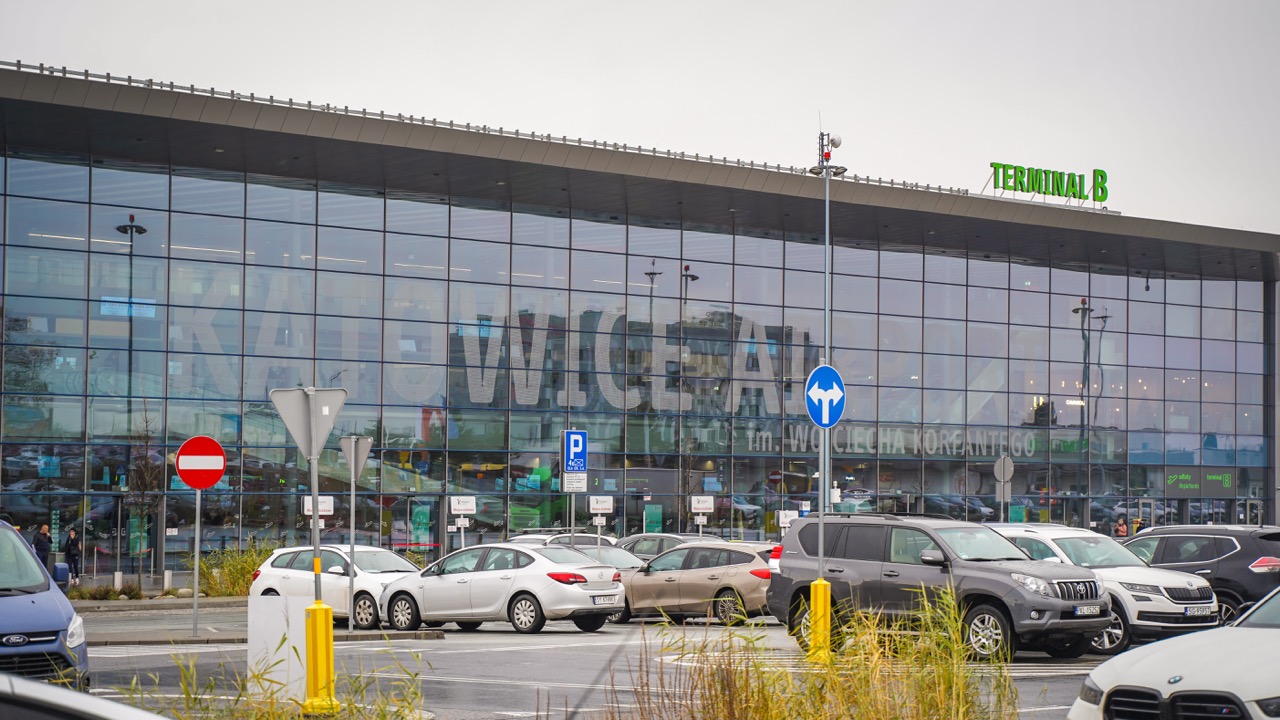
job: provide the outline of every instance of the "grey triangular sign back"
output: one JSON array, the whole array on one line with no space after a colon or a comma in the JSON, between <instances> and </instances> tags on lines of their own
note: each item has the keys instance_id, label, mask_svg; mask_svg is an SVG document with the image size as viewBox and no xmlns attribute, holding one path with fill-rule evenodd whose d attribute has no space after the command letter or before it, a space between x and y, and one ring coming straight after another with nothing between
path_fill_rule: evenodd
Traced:
<instances>
[{"instance_id":1,"label":"grey triangular sign back","mask_svg":"<svg viewBox=\"0 0 1280 720\"><path fill-rule=\"evenodd\" d=\"M315 388L278 388L270 391L269 395L290 434L305 458L315 457L322 450L327 439L345 402L347 391L342 388L327 389Z\"/></svg>"}]
</instances>

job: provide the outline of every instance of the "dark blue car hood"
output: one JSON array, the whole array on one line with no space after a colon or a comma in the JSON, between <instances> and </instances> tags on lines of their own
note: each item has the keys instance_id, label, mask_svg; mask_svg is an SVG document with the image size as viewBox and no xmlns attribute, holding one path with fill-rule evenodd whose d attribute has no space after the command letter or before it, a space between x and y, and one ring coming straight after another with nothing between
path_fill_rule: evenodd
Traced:
<instances>
[{"instance_id":1,"label":"dark blue car hood","mask_svg":"<svg viewBox=\"0 0 1280 720\"><path fill-rule=\"evenodd\" d=\"M74 614L74 610L60 589L51 583L46 591L30 594L4 595L0 596L0 635L15 633L29 633L45 631L62 631L66 630Z\"/></svg>"}]
</instances>

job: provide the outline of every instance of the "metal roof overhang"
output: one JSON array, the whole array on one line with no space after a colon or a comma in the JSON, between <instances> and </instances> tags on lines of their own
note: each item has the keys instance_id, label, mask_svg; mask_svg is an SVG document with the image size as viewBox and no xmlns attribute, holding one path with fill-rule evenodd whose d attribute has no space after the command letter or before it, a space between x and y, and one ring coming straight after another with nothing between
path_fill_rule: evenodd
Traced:
<instances>
[{"instance_id":1,"label":"metal roof overhang","mask_svg":"<svg viewBox=\"0 0 1280 720\"><path fill-rule=\"evenodd\" d=\"M823 180L779 170L454 128L64 77L0 70L0 141L9 146L178 166L226 170L534 206L564 207L641 218L781 233L820 242L823 229ZM1105 272L1146 275L1276 280L1280 236L1082 211L1061 206L836 180L831 185L832 236L835 243L964 255L999 257Z\"/></svg>"}]
</instances>

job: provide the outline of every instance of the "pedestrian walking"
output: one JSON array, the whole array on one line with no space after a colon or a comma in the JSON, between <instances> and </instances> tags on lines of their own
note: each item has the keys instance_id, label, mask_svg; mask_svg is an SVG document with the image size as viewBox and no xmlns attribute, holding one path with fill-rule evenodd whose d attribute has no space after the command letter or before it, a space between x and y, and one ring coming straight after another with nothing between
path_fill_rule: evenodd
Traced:
<instances>
[{"instance_id":1,"label":"pedestrian walking","mask_svg":"<svg viewBox=\"0 0 1280 720\"><path fill-rule=\"evenodd\" d=\"M71 579L70 581L72 585L80 585L79 581L81 566L82 543L75 527L69 529L68 534L63 544L62 549L68 563Z\"/></svg>"},{"instance_id":2,"label":"pedestrian walking","mask_svg":"<svg viewBox=\"0 0 1280 720\"><path fill-rule=\"evenodd\" d=\"M36 534L34 535L32 545L39 561L47 570L49 555L53 546L53 541L49 533L49 526L46 524L42 524Z\"/></svg>"}]
</instances>

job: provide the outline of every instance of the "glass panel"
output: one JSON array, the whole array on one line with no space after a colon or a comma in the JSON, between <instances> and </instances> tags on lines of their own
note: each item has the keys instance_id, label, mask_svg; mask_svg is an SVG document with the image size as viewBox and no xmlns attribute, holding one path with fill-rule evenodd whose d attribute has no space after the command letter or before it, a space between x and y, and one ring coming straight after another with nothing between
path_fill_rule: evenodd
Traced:
<instances>
[{"instance_id":1,"label":"glass panel","mask_svg":"<svg viewBox=\"0 0 1280 720\"><path fill-rule=\"evenodd\" d=\"M362 273L383 273L383 238L380 232L320 227L317 241L317 265L318 269Z\"/></svg>"},{"instance_id":2,"label":"glass panel","mask_svg":"<svg viewBox=\"0 0 1280 720\"><path fill-rule=\"evenodd\" d=\"M882 252L880 259L880 275L884 278L897 278L905 280L921 280L923 273L923 255L909 252Z\"/></svg>"},{"instance_id":3,"label":"glass panel","mask_svg":"<svg viewBox=\"0 0 1280 720\"><path fill-rule=\"evenodd\" d=\"M922 283L897 280L882 279L880 283L879 303L882 313L912 316L920 317L923 313L922 290Z\"/></svg>"},{"instance_id":4,"label":"glass panel","mask_svg":"<svg viewBox=\"0 0 1280 720\"><path fill-rule=\"evenodd\" d=\"M167 167L135 165L110 161L96 160L92 168L91 184L92 202L98 203L165 210L169 207L169 179Z\"/></svg>"},{"instance_id":5,"label":"glass panel","mask_svg":"<svg viewBox=\"0 0 1280 720\"><path fill-rule=\"evenodd\" d=\"M170 302L174 304L208 308L224 308L229 309L241 307L242 277L242 267L234 265L196 262L187 260L173 260L170 264Z\"/></svg>"},{"instance_id":6,"label":"glass panel","mask_svg":"<svg viewBox=\"0 0 1280 720\"><path fill-rule=\"evenodd\" d=\"M1260 374L1264 372L1264 345L1245 343L1236 343L1237 351L1237 370L1242 373ZM1217 369L1227 369L1225 368L1213 368Z\"/></svg>"},{"instance_id":7,"label":"glass panel","mask_svg":"<svg viewBox=\"0 0 1280 720\"><path fill-rule=\"evenodd\" d=\"M1089 295L1089 275L1083 272L1059 268L1051 268L1051 287L1054 294L1062 294L1083 297Z\"/></svg>"},{"instance_id":8,"label":"glass panel","mask_svg":"<svg viewBox=\"0 0 1280 720\"><path fill-rule=\"evenodd\" d=\"M301 225L249 220L246 224L246 263L284 267L311 268L315 267L315 227L310 225Z\"/></svg>"},{"instance_id":9,"label":"glass panel","mask_svg":"<svg viewBox=\"0 0 1280 720\"><path fill-rule=\"evenodd\" d=\"M250 266L246 270L246 281L245 304L246 309L287 312L313 312L315 305L315 277L313 272L306 270L289 270Z\"/></svg>"},{"instance_id":10,"label":"glass panel","mask_svg":"<svg viewBox=\"0 0 1280 720\"><path fill-rule=\"evenodd\" d=\"M8 190L9 194L83 202L88 199L89 187L89 170L87 162L76 157L46 155L39 153L16 153L11 153L8 163Z\"/></svg>"},{"instance_id":11,"label":"glass panel","mask_svg":"<svg viewBox=\"0 0 1280 720\"><path fill-rule=\"evenodd\" d=\"M687 300L704 300L722 302L731 302L732 296L733 266L703 262L698 263L684 265L680 277L683 283L683 297Z\"/></svg>"},{"instance_id":12,"label":"glass panel","mask_svg":"<svg viewBox=\"0 0 1280 720\"><path fill-rule=\"evenodd\" d=\"M51 297L86 298L88 255L84 253L28 248L10 248L7 254L5 266L5 293L10 294L25 294Z\"/></svg>"},{"instance_id":13,"label":"glass panel","mask_svg":"<svg viewBox=\"0 0 1280 720\"><path fill-rule=\"evenodd\" d=\"M383 307L382 278L374 276L363 276L322 271L316 273L317 283L317 292L316 313L349 316L379 317Z\"/></svg>"},{"instance_id":14,"label":"glass panel","mask_svg":"<svg viewBox=\"0 0 1280 720\"><path fill-rule=\"evenodd\" d=\"M873 313L877 311L877 282L876 278L851 277L836 275L832 279L833 296L832 301L832 308L838 310L848 310ZM742 276L739 275L735 292L742 292Z\"/></svg>"},{"instance_id":15,"label":"glass panel","mask_svg":"<svg viewBox=\"0 0 1280 720\"><path fill-rule=\"evenodd\" d=\"M512 284L562 288L568 287L569 265L569 252L563 249L515 245L511 248L512 256L511 279ZM620 262L625 262L624 256L608 256L618 258Z\"/></svg>"},{"instance_id":16,"label":"glass panel","mask_svg":"<svg viewBox=\"0 0 1280 720\"><path fill-rule=\"evenodd\" d=\"M785 273L784 298L784 305L788 307L798 307L823 308L823 300L824 280L821 274L803 272L787 269Z\"/></svg>"},{"instance_id":17,"label":"glass panel","mask_svg":"<svg viewBox=\"0 0 1280 720\"><path fill-rule=\"evenodd\" d=\"M237 216L244 216L245 187L242 174L208 170L175 168L172 178L172 209L178 211Z\"/></svg>"},{"instance_id":18,"label":"glass panel","mask_svg":"<svg viewBox=\"0 0 1280 720\"><path fill-rule=\"evenodd\" d=\"M4 348L4 367L3 388L6 393L46 393L79 395L84 393L86 365L85 360L86 351L78 348L64 348L9 345Z\"/></svg>"},{"instance_id":19,"label":"glass panel","mask_svg":"<svg viewBox=\"0 0 1280 720\"><path fill-rule=\"evenodd\" d=\"M966 280L967 261L964 257L930 254L925 256L925 280L930 283L947 283L961 285L965 284Z\"/></svg>"},{"instance_id":20,"label":"glass panel","mask_svg":"<svg viewBox=\"0 0 1280 720\"><path fill-rule=\"evenodd\" d=\"M699 260L722 261L733 256L734 240L733 235L728 233L708 232L700 232L686 226L683 233L683 257L687 260Z\"/></svg>"},{"instance_id":21,"label":"glass panel","mask_svg":"<svg viewBox=\"0 0 1280 720\"><path fill-rule=\"evenodd\" d=\"M168 329L169 349L178 352L241 353L241 326L242 314L237 310L212 310L174 307Z\"/></svg>"},{"instance_id":22,"label":"glass panel","mask_svg":"<svg viewBox=\"0 0 1280 720\"><path fill-rule=\"evenodd\" d=\"M1009 266L1007 262L970 259L968 270L970 285L996 288L1009 288Z\"/></svg>"},{"instance_id":23,"label":"glass panel","mask_svg":"<svg viewBox=\"0 0 1280 720\"><path fill-rule=\"evenodd\" d=\"M380 231L384 226L384 211L382 193L371 188L350 187L322 184L318 196L318 209L317 216L319 224Z\"/></svg>"},{"instance_id":24,"label":"glass panel","mask_svg":"<svg viewBox=\"0 0 1280 720\"><path fill-rule=\"evenodd\" d=\"M260 357L244 357L244 368L243 397L245 401L269 401L269 390L276 388L286 388L314 386L314 365L311 359Z\"/></svg>"},{"instance_id":25,"label":"glass panel","mask_svg":"<svg viewBox=\"0 0 1280 720\"><path fill-rule=\"evenodd\" d=\"M225 355L170 353L166 369L170 397L211 399L216 398L237 399L240 395L242 357Z\"/></svg>"},{"instance_id":26,"label":"glass panel","mask_svg":"<svg viewBox=\"0 0 1280 720\"><path fill-rule=\"evenodd\" d=\"M223 262L238 262L242 259L244 247L244 231L243 220L236 218L228 218L172 213L171 218L171 238L170 251L171 257Z\"/></svg>"},{"instance_id":27,"label":"glass panel","mask_svg":"<svg viewBox=\"0 0 1280 720\"><path fill-rule=\"evenodd\" d=\"M924 350L930 352L963 355L966 348L965 323L961 321L953 321L930 319L925 319L923 323L924 331Z\"/></svg>"},{"instance_id":28,"label":"glass panel","mask_svg":"<svg viewBox=\"0 0 1280 720\"><path fill-rule=\"evenodd\" d=\"M961 391L945 390L925 390L923 396L923 422L928 423L937 423L960 424L964 422L965 416L965 393Z\"/></svg>"},{"instance_id":29,"label":"glass panel","mask_svg":"<svg viewBox=\"0 0 1280 720\"><path fill-rule=\"evenodd\" d=\"M380 320L357 318L320 316L315 319L316 357L374 361L382 359L382 324Z\"/></svg>"},{"instance_id":30,"label":"glass panel","mask_svg":"<svg viewBox=\"0 0 1280 720\"><path fill-rule=\"evenodd\" d=\"M166 394L167 367L165 354L160 352L135 352L131 354L126 350L96 349L89 354L88 393L92 395L127 396L162 396ZM231 387L238 392L239 375L232 378Z\"/></svg>"},{"instance_id":31,"label":"glass panel","mask_svg":"<svg viewBox=\"0 0 1280 720\"><path fill-rule=\"evenodd\" d=\"M882 387L878 391L880 412L880 420L884 422L919 422L921 417L921 390L917 389L893 388Z\"/></svg>"},{"instance_id":32,"label":"glass panel","mask_svg":"<svg viewBox=\"0 0 1280 720\"><path fill-rule=\"evenodd\" d=\"M566 209L555 209L516 205L512 220L512 242L544 247L554 247L565 248L569 247L570 231L570 223Z\"/></svg>"},{"instance_id":33,"label":"glass panel","mask_svg":"<svg viewBox=\"0 0 1280 720\"><path fill-rule=\"evenodd\" d=\"M451 236L455 238L466 238L505 243L509 243L511 239L511 213L505 208L474 206L464 206L456 204L451 209ZM470 203L479 201L465 201Z\"/></svg>"},{"instance_id":34,"label":"glass panel","mask_svg":"<svg viewBox=\"0 0 1280 720\"><path fill-rule=\"evenodd\" d=\"M596 292L624 292L626 277L626 257L621 255L580 251L574 251L571 258L572 268L572 289Z\"/></svg>"},{"instance_id":35,"label":"glass panel","mask_svg":"<svg viewBox=\"0 0 1280 720\"><path fill-rule=\"evenodd\" d=\"M969 322L968 327L968 345L969 353L973 355L1004 357L1008 356L1009 346L1009 326Z\"/></svg>"},{"instance_id":36,"label":"glass panel","mask_svg":"<svg viewBox=\"0 0 1280 720\"><path fill-rule=\"evenodd\" d=\"M399 193L392 191L387 196L385 204L386 220L386 231L441 236L448 236L449 208L446 199L427 196L419 196L407 193Z\"/></svg>"},{"instance_id":37,"label":"glass panel","mask_svg":"<svg viewBox=\"0 0 1280 720\"><path fill-rule=\"evenodd\" d=\"M85 205L12 197L7 198L7 227L6 240L9 245L52 248L56 250L84 250L88 248L88 207Z\"/></svg>"},{"instance_id":38,"label":"glass panel","mask_svg":"<svg viewBox=\"0 0 1280 720\"><path fill-rule=\"evenodd\" d=\"M858 348L873 348L878 347L877 317L872 315L832 312L832 343L835 345Z\"/></svg>"},{"instance_id":39,"label":"glass panel","mask_svg":"<svg viewBox=\"0 0 1280 720\"><path fill-rule=\"evenodd\" d=\"M964 287L936 284L926 284L924 290L924 314L929 317L938 318L964 319L966 315L966 307L967 293Z\"/></svg>"},{"instance_id":40,"label":"glass panel","mask_svg":"<svg viewBox=\"0 0 1280 720\"><path fill-rule=\"evenodd\" d=\"M2 431L6 440L15 441L32 440L65 441L79 442L84 440L84 400L80 398L60 398L49 396L6 395L3 399Z\"/></svg>"},{"instance_id":41,"label":"glass panel","mask_svg":"<svg viewBox=\"0 0 1280 720\"><path fill-rule=\"evenodd\" d=\"M1006 378L1008 371L1008 362L1003 359L995 359L974 357L967 360L967 389L972 390L998 390L1002 391L1007 389Z\"/></svg>"},{"instance_id":42,"label":"glass panel","mask_svg":"<svg viewBox=\"0 0 1280 720\"><path fill-rule=\"evenodd\" d=\"M295 180L262 176L248 176L246 216L253 218L310 224L316 222L316 211L317 205L315 184Z\"/></svg>"},{"instance_id":43,"label":"glass panel","mask_svg":"<svg viewBox=\"0 0 1280 720\"><path fill-rule=\"evenodd\" d=\"M1196 306L1200 306L1200 280L1193 280L1169 278L1165 280L1167 302Z\"/></svg>"},{"instance_id":44,"label":"glass panel","mask_svg":"<svg viewBox=\"0 0 1280 720\"><path fill-rule=\"evenodd\" d=\"M4 338L7 343L74 346L85 345L86 313L85 301L57 300L8 296L4 304Z\"/></svg>"},{"instance_id":45,"label":"glass panel","mask_svg":"<svg viewBox=\"0 0 1280 720\"><path fill-rule=\"evenodd\" d=\"M924 355L924 386L931 388L965 389L965 358L957 356Z\"/></svg>"},{"instance_id":46,"label":"glass panel","mask_svg":"<svg viewBox=\"0 0 1280 720\"><path fill-rule=\"evenodd\" d=\"M1013 263L1010 267L1010 289L1015 290L1045 292L1049 291L1049 268Z\"/></svg>"},{"instance_id":47,"label":"glass panel","mask_svg":"<svg viewBox=\"0 0 1280 720\"><path fill-rule=\"evenodd\" d=\"M783 267L783 243L779 238L768 236L755 236L747 234L740 234L735 236L734 258L735 262L768 267Z\"/></svg>"},{"instance_id":48,"label":"glass panel","mask_svg":"<svg viewBox=\"0 0 1280 720\"><path fill-rule=\"evenodd\" d=\"M628 247L631 253L637 255L654 255L664 257L680 257L681 247L681 237L677 223L670 221L656 223L653 221L633 218L628 231Z\"/></svg>"},{"instance_id":49,"label":"glass panel","mask_svg":"<svg viewBox=\"0 0 1280 720\"><path fill-rule=\"evenodd\" d=\"M1207 306L1232 309L1236 308L1236 282L1228 280L1203 280L1202 285L1202 305Z\"/></svg>"},{"instance_id":50,"label":"glass panel","mask_svg":"<svg viewBox=\"0 0 1280 720\"><path fill-rule=\"evenodd\" d=\"M140 255L164 256L168 254L169 217L167 213L151 211L141 211L105 206L92 206L90 217L90 250L97 252Z\"/></svg>"},{"instance_id":51,"label":"glass panel","mask_svg":"<svg viewBox=\"0 0 1280 720\"><path fill-rule=\"evenodd\" d=\"M450 272L451 279L472 282L507 283L509 276L509 260L510 246L455 239L451 241Z\"/></svg>"},{"instance_id":52,"label":"glass panel","mask_svg":"<svg viewBox=\"0 0 1280 720\"><path fill-rule=\"evenodd\" d=\"M444 321L448 319L446 303L448 288L446 282L429 280L405 279L391 277L386 279L386 295L384 317L388 319L404 319Z\"/></svg>"},{"instance_id":53,"label":"glass panel","mask_svg":"<svg viewBox=\"0 0 1280 720\"><path fill-rule=\"evenodd\" d=\"M245 347L248 354L257 355L261 354L292 355L307 357L313 356L314 320L313 316L274 312L268 313L246 312L244 316L245 328Z\"/></svg>"}]
</instances>

